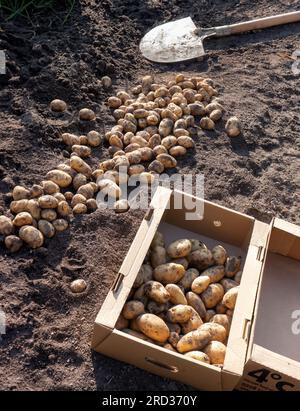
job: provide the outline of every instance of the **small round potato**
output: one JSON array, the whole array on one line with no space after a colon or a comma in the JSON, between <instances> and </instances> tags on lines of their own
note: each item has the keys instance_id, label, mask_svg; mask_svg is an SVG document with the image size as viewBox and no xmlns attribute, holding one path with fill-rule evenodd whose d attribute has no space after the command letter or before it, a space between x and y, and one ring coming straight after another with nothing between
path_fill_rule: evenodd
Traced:
<instances>
[{"instance_id":1,"label":"small round potato","mask_svg":"<svg viewBox=\"0 0 300 411\"><path fill-rule=\"evenodd\" d=\"M145 313L147 314L141 314L137 319L137 323L139 327L143 334L150 338L154 340L162 343L167 341L170 333L168 328L166 324L162 319L157 316L153 314Z\"/></svg>"},{"instance_id":2,"label":"small round potato","mask_svg":"<svg viewBox=\"0 0 300 411\"><path fill-rule=\"evenodd\" d=\"M170 295L162 284L156 281L149 281L144 284L143 291L145 296L151 299L160 304L163 304L170 300Z\"/></svg>"},{"instance_id":3,"label":"small round potato","mask_svg":"<svg viewBox=\"0 0 300 411\"><path fill-rule=\"evenodd\" d=\"M181 304L179 304L174 306L167 311L167 318L169 322L174 323L186 323L191 317L193 313L193 312L190 306Z\"/></svg>"},{"instance_id":4,"label":"small round potato","mask_svg":"<svg viewBox=\"0 0 300 411\"><path fill-rule=\"evenodd\" d=\"M62 219L57 219L53 221L52 224L56 231L56 232L60 232L65 231L68 227L68 222L66 220Z\"/></svg>"},{"instance_id":5,"label":"small round potato","mask_svg":"<svg viewBox=\"0 0 300 411\"><path fill-rule=\"evenodd\" d=\"M167 263L158 266L154 269L153 274L154 279L164 284L174 283L175 284L181 280L185 272L185 270L183 266L179 264L173 263Z\"/></svg>"},{"instance_id":6,"label":"small round potato","mask_svg":"<svg viewBox=\"0 0 300 411\"><path fill-rule=\"evenodd\" d=\"M73 135L75 134L67 133L63 133L61 136L62 139L65 144L69 146L73 146L75 144L80 144L80 140L79 136Z\"/></svg>"},{"instance_id":7,"label":"small round potato","mask_svg":"<svg viewBox=\"0 0 300 411\"><path fill-rule=\"evenodd\" d=\"M212 254L210 250L206 248L202 248L191 252L187 258L188 258L189 263L190 267L196 268L200 271L201 271L207 268L212 265L214 261L213 260Z\"/></svg>"},{"instance_id":8,"label":"small round potato","mask_svg":"<svg viewBox=\"0 0 300 411\"><path fill-rule=\"evenodd\" d=\"M96 183L98 184L100 190L104 195L108 195L110 197L117 199L122 196L122 192L120 187L112 181L108 179L102 179Z\"/></svg>"},{"instance_id":9,"label":"small round potato","mask_svg":"<svg viewBox=\"0 0 300 411\"><path fill-rule=\"evenodd\" d=\"M72 208L76 206L78 204L86 204L86 198L81 194L76 194L72 197L71 204Z\"/></svg>"},{"instance_id":10,"label":"small round potato","mask_svg":"<svg viewBox=\"0 0 300 411\"><path fill-rule=\"evenodd\" d=\"M162 154L168 154L168 153L167 149L163 146L162 145L158 145L154 147L152 151L153 151L153 155L157 158L157 156L161 155Z\"/></svg>"},{"instance_id":11,"label":"small round potato","mask_svg":"<svg viewBox=\"0 0 300 411\"><path fill-rule=\"evenodd\" d=\"M196 310L192 307L190 307L192 310L192 314L190 318L187 322L182 324L182 333L185 334L198 329L203 323L203 322L200 316Z\"/></svg>"},{"instance_id":12,"label":"small round potato","mask_svg":"<svg viewBox=\"0 0 300 411\"><path fill-rule=\"evenodd\" d=\"M130 205L127 199L120 199L114 203L114 211L117 213L123 213L128 211L130 207Z\"/></svg>"},{"instance_id":13,"label":"small round potato","mask_svg":"<svg viewBox=\"0 0 300 411\"><path fill-rule=\"evenodd\" d=\"M64 112L67 108L67 103L66 105L65 101L59 99L55 99L51 101L50 105L50 109L55 112Z\"/></svg>"},{"instance_id":14,"label":"small round potato","mask_svg":"<svg viewBox=\"0 0 300 411\"><path fill-rule=\"evenodd\" d=\"M47 195L47 194L50 195L60 192L60 188L54 181L48 180L46 181L42 181L41 184L42 185L44 194Z\"/></svg>"},{"instance_id":15,"label":"small round potato","mask_svg":"<svg viewBox=\"0 0 300 411\"><path fill-rule=\"evenodd\" d=\"M26 212L22 212L18 214L17 214L13 221L13 224L17 227L19 227L32 224L33 220L33 219L30 213Z\"/></svg>"},{"instance_id":16,"label":"small round potato","mask_svg":"<svg viewBox=\"0 0 300 411\"><path fill-rule=\"evenodd\" d=\"M124 306L122 312L123 317L128 320L131 320L138 317L140 315L145 312L145 308L142 302L133 300L132 300L124 304Z\"/></svg>"},{"instance_id":17,"label":"small round potato","mask_svg":"<svg viewBox=\"0 0 300 411\"><path fill-rule=\"evenodd\" d=\"M93 198L94 194L94 189L90 182L88 183L80 186L77 191L77 194L81 194L82 195L87 199Z\"/></svg>"},{"instance_id":18,"label":"small round potato","mask_svg":"<svg viewBox=\"0 0 300 411\"><path fill-rule=\"evenodd\" d=\"M169 154L174 157L184 156L185 155L187 150L182 146L178 145L178 146L171 147L169 150Z\"/></svg>"},{"instance_id":19,"label":"small round potato","mask_svg":"<svg viewBox=\"0 0 300 411\"><path fill-rule=\"evenodd\" d=\"M55 230L54 226L48 221L42 219L38 221L38 228L44 236L44 237L48 238L52 238L55 234Z\"/></svg>"},{"instance_id":20,"label":"small round potato","mask_svg":"<svg viewBox=\"0 0 300 411\"><path fill-rule=\"evenodd\" d=\"M208 286L208 287L201 295L201 299L202 299L204 303L206 308L209 309L215 307L222 299L224 295L224 290L221 284L217 283L213 283Z\"/></svg>"},{"instance_id":21,"label":"small round potato","mask_svg":"<svg viewBox=\"0 0 300 411\"><path fill-rule=\"evenodd\" d=\"M166 250L164 247L160 246L157 246L153 247L150 258L152 267L155 268L167 262L167 257Z\"/></svg>"},{"instance_id":22,"label":"small round potato","mask_svg":"<svg viewBox=\"0 0 300 411\"><path fill-rule=\"evenodd\" d=\"M44 241L44 238L42 233L36 228L32 226L26 225L20 228L19 234L20 238L32 248L36 248L41 247Z\"/></svg>"},{"instance_id":23,"label":"small round potato","mask_svg":"<svg viewBox=\"0 0 300 411\"><path fill-rule=\"evenodd\" d=\"M200 294L206 290L210 283L210 277L206 275L201 274L199 277L195 278L196 279L192 282L191 289L194 293L199 294Z\"/></svg>"},{"instance_id":24,"label":"small round potato","mask_svg":"<svg viewBox=\"0 0 300 411\"><path fill-rule=\"evenodd\" d=\"M206 308L201 298L195 293L191 291L186 294L186 298L189 305L193 307L200 316L202 320L203 319L204 319L206 315Z\"/></svg>"},{"instance_id":25,"label":"small round potato","mask_svg":"<svg viewBox=\"0 0 300 411\"><path fill-rule=\"evenodd\" d=\"M200 121L200 126L202 129L209 130L213 130L215 128L215 124L213 120L208 117L202 117Z\"/></svg>"},{"instance_id":26,"label":"small round potato","mask_svg":"<svg viewBox=\"0 0 300 411\"><path fill-rule=\"evenodd\" d=\"M96 116L93 110L86 108L84 108L79 111L79 116L80 120L86 121L90 121L95 120Z\"/></svg>"},{"instance_id":27,"label":"small round potato","mask_svg":"<svg viewBox=\"0 0 300 411\"><path fill-rule=\"evenodd\" d=\"M240 121L237 117L233 116L234 117L230 117L226 123L225 128L226 132L229 137L236 137L240 135L241 133L241 125Z\"/></svg>"},{"instance_id":28,"label":"small round potato","mask_svg":"<svg viewBox=\"0 0 300 411\"><path fill-rule=\"evenodd\" d=\"M143 284L151 280L152 278L152 273L153 271L151 266L149 265L151 264L143 264L140 269L134 282L133 287L136 288L140 287Z\"/></svg>"},{"instance_id":29,"label":"small round potato","mask_svg":"<svg viewBox=\"0 0 300 411\"><path fill-rule=\"evenodd\" d=\"M174 284L167 284L165 288L170 295L170 299L169 300L172 304L176 305L180 304L187 305L187 301L185 296L184 294L178 285Z\"/></svg>"},{"instance_id":30,"label":"small round potato","mask_svg":"<svg viewBox=\"0 0 300 411\"><path fill-rule=\"evenodd\" d=\"M67 201L60 201L58 204L57 208L57 212L60 216L65 217L71 214L71 209Z\"/></svg>"},{"instance_id":31,"label":"small round potato","mask_svg":"<svg viewBox=\"0 0 300 411\"><path fill-rule=\"evenodd\" d=\"M227 332L224 326L216 322L207 322L200 326L199 330L203 330L208 331L211 335L211 340L214 340L219 341L224 343L227 337Z\"/></svg>"},{"instance_id":32,"label":"small round potato","mask_svg":"<svg viewBox=\"0 0 300 411\"><path fill-rule=\"evenodd\" d=\"M168 246L167 250L167 254L172 258L179 258L187 256L191 251L192 247L191 242L187 239L180 239L173 242Z\"/></svg>"},{"instance_id":33,"label":"small round potato","mask_svg":"<svg viewBox=\"0 0 300 411\"><path fill-rule=\"evenodd\" d=\"M240 271L241 265L241 257L231 256L227 258L225 266L225 276L230 278L234 277L237 272Z\"/></svg>"},{"instance_id":34,"label":"small round potato","mask_svg":"<svg viewBox=\"0 0 300 411\"><path fill-rule=\"evenodd\" d=\"M41 185L35 184L31 187L30 192L30 196L33 198L39 197L44 194L43 187Z\"/></svg>"},{"instance_id":35,"label":"small round potato","mask_svg":"<svg viewBox=\"0 0 300 411\"><path fill-rule=\"evenodd\" d=\"M162 145L168 150L172 147L176 145L177 141L177 138L173 136L166 136L168 137L164 137L161 141L161 145Z\"/></svg>"},{"instance_id":36,"label":"small round potato","mask_svg":"<svg viewBox=\"0 0 300 411\"><path fill-rule=\"evenodd\" d=\"M64 194L63 194L59 192L58 193L54 193L53 195L59 202L64 201L66 200Z\"/></svg>"},{"instance_id":37,"label":"small round potato","mask_svg":"<svg viewBox=\"0 0 300 411\"><path fill-rule=\"evenodd\" d=\"M8 250L12 253L18 252L21 248L23 244L23 242L18 236L12 235L7 235L9 236L5 237L5 245Z\"/></svg>"},{"instance_id":38,"label":"small round potato","mask_svg":"<svg viewBox=\"0 0 300 411\"><path fill-rule=\"evenodd\" d=\"M155 158L162 163L165 169L171 168L175 168L177 165L177 161L175 158L168 154L160 154Z\"/></svg>"},{"instance_id":39,"label":"small round potato","mask_svg":"<svg viewBox=\"0 0 300 411\"><path fill-rule=\"evenodd\" d=\"M81 173L89 177L92 175L92 170L91 168L84 160L77 156L72 156L70 159L70 166L79 173Z\"/></svg>"},{"instance_id":40,"label":"small round potato","mask_svg":"<svg viewBox=\"0 0 300 411\"><path fill-rule=\"evenodd\" d=\"M85 291L87 287L87 284L85 280L81 279L77 279L73 281L72 281L70 285L70 288L73 293L81 293Z\"/></svg>"},{"instance_id":41,"label":"small round potato","mask_svg":"<svg viewBox=\"0 0 300 411\"><path fill-rule=\"evenodd\" d=\"M76 214L83 214L87 213L87 206L85 204L80 203L76 204L73 208L73 213Z\"/></svg>"},{"instance_id":42,"label":"small round potato","mask_svg":"<svg viewBox=\"0 0 300 411\"><path fill-rule=\"evenodd\" d=\"M222 342L218 341L211 341L203 350L205 354L207 354L210 359L211 364L224 364L226 352L226 347Z\"/></svg>"},{"instance_id":43,"label":"small round potato","mask_svg":"<svg viewBox=\"0 0 300 411\"><path fill-rule=\"evenodd\" d=\"M238 294L239 290L239 286L232 288L228 291L226 293L223 297L222 303L229 309L232 310L234 310Z\"/></svg>"},{"instance_id":44,"label":"small round potato","mask_svg":"<svg viewBox=\"0 0 300 411\"><path fill-rule=\"evenodd\" d=\"M185 357L189 358L202 362L209 364L210 364L210 359L208 355L201 351L192 351L185 353Z\"/></svg>"},{"instance_id":45,"label":"small round potato","mask_svg":"<svg viewBox=\"0 0 300 411\"><path fill-rule=\"evenodd\" d=\"M72 180L72 177L67 173L61 170L52 170L46 174L46 178L49 180L53 181L55 183L60 187L64 187L63 188L67 187L71 184Z\"/></svg>"},{"instance_id":46,"label":"small round potato","mask_svg":"<svg viewBox=\"0 0 300 411\"><path fill-rule=\"evenodd\" d=\"M30 197L30 191L21 186L15 186L12 193L13 199L16 201L24 199L29 199Z\"/></svg>"},{"instance_id":47,"label":"small round potato","mask_svg":"<svg viewBox=\"0 0 300 411\"><path fill-rule=\"evenodd\" d=\"M221 119L223 114L221 110L220 109L216 109L214 110L209 114L209 118L215 122Z\"/></svg>"},{"instance_id":48,"label":"small round potato","mask_svg":"<svg viewBox=\"0 0 300 411\"><path fill-rule=\"evenodd\" d=\"M51 209L43 209L41 212L41 218L48 221L52 222L53 221L57 218L57 214L55 210Z\"/></svg>"},{"instance_id":49,"label":"small round potato","mask_svg":"<svg viewBox=\"0 0 300 411\"><path fill-rule=\"evenodd\" d=\"M202 350L211 340L211 334L207 331L203 330L202 332L198 329L185 334L181 339L180 339L177 345L177 350L181 353L185 353L191 351L198 350Z\"/></svg>"},{"instance_id":50,"label":"small round potato","mask_svg":"<svg viewBox=\"0 0 300 411\"><path fill-rule=\"evenodd\" d=\"M6 236L7 236L13 233L14 229L14 225L11 219L3 215L1 215L0 218L0 234Z\"/></svg>"},{"instance_id":51,"label":"small round potato","mask_svg":"<svg viewBox=\"0 0 300 411\"><path fill-rule=\"evenodd\" d=\"M94 130L91 130L87 135L87 144L88 144L92 147L96 147L100 145L101 141L101 134Z\"/></svg>"},{"instance_id":52,"label":"small round potato","mask_svg":"<svg viewBox=\"0 0 300 411\"><path fill-rule=\"evenodd\" d=\"M225 249L221 245L217 245L211 250L212 252L212 256L216 265L224 265L226 261L227 255L227 253Z\"/></svg>"}]
</instances>

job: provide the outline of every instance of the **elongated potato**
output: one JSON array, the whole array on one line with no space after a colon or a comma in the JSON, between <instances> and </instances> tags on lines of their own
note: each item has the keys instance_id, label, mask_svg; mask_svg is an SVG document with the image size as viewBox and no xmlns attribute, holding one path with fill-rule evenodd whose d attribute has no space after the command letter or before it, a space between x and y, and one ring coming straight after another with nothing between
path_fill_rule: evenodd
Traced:
<instances>
[{"instance_id":1,"label":"elongated potato","mask_svg":"<svg viewBox=\"0 0 300 411\"><path fill-rule=\"evenodd\" d=\"M193 267L201 271L207 268L212 265L214 261L210 250L206 248L202 248L191 252L187 257L189 262L190 267Z\"/></svg>"},{"instance_id":2,"label":"elongated potato","mask_svg":"<svg viewBox=\"0 0 300 411\"><path fill-rule=\"evenodd\" d=\"M186 294L186 298L188 302L188 304L194 308L199 315L200 315L201 319L204 319L206 315L206 308L203 301L202 300L197 294L191 291Z\"/></svg>"},{"instance_id":3,"label":"elongated potato","mask_svg":"<svg viewBox=\"0 0 300 411\"><path fill-rule=\"evenodd\" d=\"M173 242L168 246L167 250L167 254L172 258L178 258L185 257L191 252L192 246L191 242L187 239L180 239Z\"/></svg>"},{"instance_id":4,"label":"elongated potato","mask_svg":"<svg viewBox=\"0 0 300 411\"><path fill-rule=\"evenodd\" d=\"M43 188L44 194L52 195L56 193L60 192L60 187L54 181L50 180L45 180L47 181L42 181L41 184Z\"/></svg>"},{"instance_id":5,"label":"elongated potato","mask_svg":"<svg viewBox=\"0 0 300 411\"><path fill-rule=\"evenodd\" d=\"M224 364L226 352L226 347L222 342L218 341L211 341L203 350L205 354L207 354L210 359L211 364Z\"/></svg>"},{"instance_id":6,"label":"elongated potato","mask_svg":"<svg viewBox=\"0 0 300 411\"><path fill-rule=\"evenodd\" d=\"M168 263L160 265L154 269L153 274L154 279L162 283L163 284L176 283L181 280L185 272L185 270L183 266L179 264L171 263Z\"/></svg>"},{"instance_id":7,"label":"elongated potato","mask_svg":"<svg viewBox=\"0 0 300 411\"><path fill-rule=\"evenodd\" d=\"M196 293L196 294L200 294L206 290L210 283L210 277L202 274L194 280L191 286L192 291Z\"/></svg>"},{"instance_id":8,"label":"elongated potato","mask_svg":"<svg viewBox=\"0 0 300 411\"><path fill-rule=\"evenodd\" d=\"M228 309L233 310L234 310L238 294L239 290L239 286L232 288L228 291L226 293L224 296L222 301L223 303Z\"/></svg>"},{"instance_id":9,"label":"elongated potato","mask_svg":"<svg viewBox=\"0 0 300 411\"><path fill-rule=\"evenodd\" d=\"M226 314L216 314L211 319L211 321L212 323L216 323L221 325L226 329L227 335L228 336L230 330L231 322L231 317L230 317Z\"/></svg>"},{"instance_id":10,"label":"elongated potato","mask_svg":"<svg viewBox=\"0 0 300 411\"><path fill-rule=\"evenodd\" d=\"M165 243L164 238L162 233L158 231L157 230L151 243L150 249L151 248L152 250L155 246L159 246L164 247L165 245Z\"/></svg>"},{"instance_id":11,"label":"elongated potato","mask_svg":"<svg viewBox=\"0 0 300 411\"><path fill-rule=\"evenodd\" d=\"M154 340L162 343L166 342L168 338L170 333L168 328L166 324L162 319L157 316L153 314L146 313L141 315L137 318L137 323L139 327L143 334L150 338Z\"/></svg>"},{"instance_id":12,"label":"elongated potato","mask_svg":"<svg viewBox=\"0 0 300 411\"><path fill-rule=\"evenodd\" d=\"M23 244L23 241L17 236L13 235L10 235L6 236L4 241L5 243L6 248L12 253L18 252L21 248Z\"/></svg>"},{"instance_id":13,"label":"elongated potato","mask_svg":"<svg viewBox=\"0 0 300 411\"><path fill-rule=\"evenodd\" d=\"M119 330L123 330L124 328L128 328L129 322L129 321L122 316L122 315L121 313L116 323L115 328Z\"/></svg>"},{"instance_id":14,"label":"elongated potato","mask_svg":"<svg viewBox=\"0 0 300 411\"><path fill-rule=\"evenodd\" d=\"M210 359L208 355L201 351L192 351L185 353L185 357L189 358L202 362L209 364L210 364Z\"/></svg>"},{"instance_id":15,"label":"elongated potato","mask_svg":"<svg viewBox=\"0 0 300 411\"><path fill-rule=\"evenodd\" d=\"M151 254L150 261L151 259L151 264L154 269L159 266L166 263L167 262L167 258L166 249L163 247L158 245L158 246L153 247Z\"/></svg>"},{"instance_id":16,"label":"elongated potato","mask_svg":"<svg viewBox=\"0 0 300 411\"><path fill-rule=\"evenodd\" d=\"M224 266L222 265L217 265L210 267L205 270L201 273L201 276L208 276L210 279L210 283L216 283L220 281L224 276L225 275Z\"/></svg>"},{"instance_id":17,"label":"elongated potato","mask_svg":"<svg viewBox=\"0 0 300 411\"><path fill-rule=\"evenodd\" d=\"M201 295L201 299L202 299L204 303L206 308L209 309L215 307L222 299L224 295L224 290L221 284L217 283L213 283L208 286L208 287Z\"/></svg>"},{"instance_id":18,"label":"elongated potato","mask_svg":"<svg viewBox=\"0 0 300 411\"><path fill-rule=\"evenodd\" d=\"M241 257L231 256L227 258L225 266L225 276L230 278L234 277L236 273L240 270L241 266Z\"/></svg>"},{"instance_id":19,"label":"elongated potato","mask_svg":"<svg viewBox=\"0 0 300 411\"><path fill-rule=\"evenodd\" d=\"M171 168L175 168L177 165L177 160L173 157L171 155L162 153L157 156L156 159L162 163L165 169Z\"/></svg>"},{"instance_id":20,"label":"elongated potato","mask_svg":"<svg viewBox=\"0 0 300 411\"><path fill-rule=\"evenodd\" d=\"M149 265L151 264L143 264L140 269L136 278L133 285L134 288L138 288L139 287L143 284L152 279L152 275L153 271L151 266Z\"/></svg>"},{"instance_id":21,"label":"elongated potato","mask_svg":"<svg viewBox=\"0 0 300 411\"><path fill-rule=\"evenodd\" d=\"M38 222L38 228L44 236L44 237L48 238L52 238L55 234L55 230L54 226L50 222L46 220L40 219Z\"/></svg>"},{"instance_id":22,"label":"elongated potato","mask_svg":"<svg viewBox=\"0 0 300 411\"><path fill-rule=\"evenodd\" d=\"M203 330L208 331L211 335L211 340L219 341L224 343L226 339L227 335L227 332L224 326L218 323L214 322L207 322L200 326L199 330Z\"/></svg>"},{"instance_id":23,"label":"elongated potato","mask_svg":"<svg viewBox=\"0 0 300 411\"><path fill-rule=\"evenodd\" d=\"M211 335L208 331L204 331L206 330L201 331L197 329L186 334L180 339L177 345L177 350L181 353L185 353L191 351L198 350L202 350L211 340Z\"/></svg>"},{"instance_id":24,"label":"elongated potato","mask_svg":"<svg viewBox=\"0 0 300 411\"><path fill-rule=\"evenodd\" d=\"M63 187L63 188L67 187L71 184L72 180L72 177L67 173L61 170L52 170L47 173L46 176L47 179L52 181L58 185L59 187Z\"/></svg>"},{"instance_id":25,"label":"elongated potato","mask_svg":"<svg viewBox=\"0 0 300 411\"><path fill-rule=\"evenodd\" d=\"M220 245L216 245L212 250L212 256L216 265L224 265L226 261L227 255L225 248Z\"/></svg>"},{"instance_id":26,"label":"elongated potato","mask_svg":"<svg viewBox=\"0 0 300 411\"><path fill-rule=\"evenodd\" d=\"M128 320L130 320L136 318L141 314L145 312L145 308L142 302L133 300L132 300L124 304L124 306L122 312L123 317Z\"/></svg>"},{"instance_id":27,"label":"elongated potato","mask_svg":"<svg viewBox=\"0 0 300 411\"><path fill-rule=\"evenodd\" d=\"M163 304L167 302L169 300L170 296L163 285L159 282L155 281L149 281L144 284L144 288L143 288L145 296L157 302L158 303Z\"/></svg>"},{"instance_id":28,"label":"elongated potato","mask_svg":"<svg viewBox=\"0 0 300 411\"><path fill-rule=\"evenodd\" d=\"M229 278L223 278L220 282L221 285L223 286L225 293L230 290L230 289L238 286L239 284L235 281Z\"/></svg>"},{"instance_id":29,"label":"elongated potato","mask_svg":"<svg viewBox=\"0 0 300 411\"><path fill-rule=\"evenodd\" d=\"M191 317L193 312L190 306L181 304L179 304L174 306L167 311L167 318L169 322L176 323L186 323Z\"/></svg>"},{"instance_id":30,"label":"elongated potato","mask_svg":"<svg viewBox=\"0 0 300 411\"><path fill-rule=\"evenodd\" d=\"M196 278L200 275L198 270L194 268L189 268L184 274L184 275L180 281L178 282L178 286L182 286L187 292L190 289L193 282Z\"/></svg>"},{"instance_id":31,"label":"elongated potato","mask_svg":"<svg viewBox=\"0 0 300 411\"><path fill-rule=\"evenodd\" d=\"M70 165L72 168L78 172L83 174L89 177L92 175L92 170L91 168L84 160L77 156L72 156L70 159Z\"/></svg>"},{"instance_id":32,"label":"elongated potato","mask_svg":"<svg viewBox=\"0 0 300 411\"><path fill-rule=\"evenodd\" d=\"M185 323L182 324L182 333L185 334L186 334L199 328L203 323L203 322L200 316L197 312L193 307L189 307L192 309L192 315L189 320Z\"/></svg>"},{"instance_id":33,"label":"elongated potato","mask_svg":"<svg viewBox=\"0 0 300 411\"><path fill-rule=\"evenodd\" d=\"M187 305L187 301L185 296L184 294L178 285L174 284L167 284L165 288L170 295L170 299L169 300L172 304L176 305L180 304Z\"/></svg>"}]
</instances>

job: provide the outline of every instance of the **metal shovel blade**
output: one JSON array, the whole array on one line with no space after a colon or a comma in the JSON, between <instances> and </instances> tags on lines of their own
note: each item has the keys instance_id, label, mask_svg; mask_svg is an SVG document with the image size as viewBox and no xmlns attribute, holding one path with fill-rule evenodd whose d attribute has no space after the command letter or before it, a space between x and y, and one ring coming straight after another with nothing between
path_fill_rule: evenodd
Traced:
<instances>
[{"instance_id":1,"label":"metal shovel blade","mask_svg":"<svg viewBox=\"0 0 300 411\"><path fill-rule=\"evenodd\" d=\"M205 54L201 38L195 32L197 28L191 18L187 17L173 22L169 22L154 28L147 33L140 42L140 50L144 57L155 62L166 63L177 62L196 58Z\"/></svg>"}]
</instances>

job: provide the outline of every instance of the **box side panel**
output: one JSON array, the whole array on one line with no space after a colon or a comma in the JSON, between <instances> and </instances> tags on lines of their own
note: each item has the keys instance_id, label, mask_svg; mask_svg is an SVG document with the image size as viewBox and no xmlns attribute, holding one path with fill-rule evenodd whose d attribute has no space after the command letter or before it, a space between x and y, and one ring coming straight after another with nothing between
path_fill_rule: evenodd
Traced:
<instances>
[{"instance_id":1,"label":"box side panel","mask_svg":"<svg viewBox=\"0 0 300 411\"><path fill-rule=\"evenodd\" d=\"M145 342L134 337L128 335L120 331L114 330L101 344L97 346L96 350L101 353L121 361L134 365L151 373L159 375L162 377L173 379L192 386L201 390L221 390L221 371L216 367L200 363L186 358L182 355L172 352L150 343Z\"/></svg>"},{"instance_id":2,"label":"box side panel","mask_svg":"<svg viewBox=\"0 0 300 411\"><path fill-rule=\"evenodd\" d=\"M300 391L300 381L282 373L279 373L271 367L266 366L253 360L248 360L245 366L244 373L236 388L237 390L246 391Z\"/></svg>"}]
</instances>

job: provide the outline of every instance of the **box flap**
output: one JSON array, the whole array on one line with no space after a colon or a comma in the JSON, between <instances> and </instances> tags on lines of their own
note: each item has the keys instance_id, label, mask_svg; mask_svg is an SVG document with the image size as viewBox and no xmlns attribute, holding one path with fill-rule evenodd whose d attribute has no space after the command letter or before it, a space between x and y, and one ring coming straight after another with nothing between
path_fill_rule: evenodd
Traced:
<instances>
[{"instance_id":1,"label":"box flap","mask_svg":"<svg viewBox=\"0 0 300 411\"><path fill-rule=\"evenodd\" d=\"M97 335L93 337L93 346L97 345L107 333L101 334L99 326L103 326L107 330L113 330L120 313L127 298L140 267L142 264L161 219L169 202L172 190L162 187L158 187L150 204L151 213L147 212L146 217L142 221L138 231L122 264L116 279L103 304L96 318L94 331Z\"/></svg>"},{"instance_id":2,"label":"box flap","mask_svg":"<svg viewBox=\"0 0 300 411\"><path fill-rule=\"evenodd\" d=\"M247 256L244 266L240 289L237 300L230 333L228 341L228 346L225 360L223 378L223 387L227 390L228 381L230 384L229 376L235 374L242 376L247 353L250 332L258 289L259 280L261 273L264 257L264 250L266 247L270 230L270 226L259 221L255 221Z\"/></svg>"}]
</instances>

